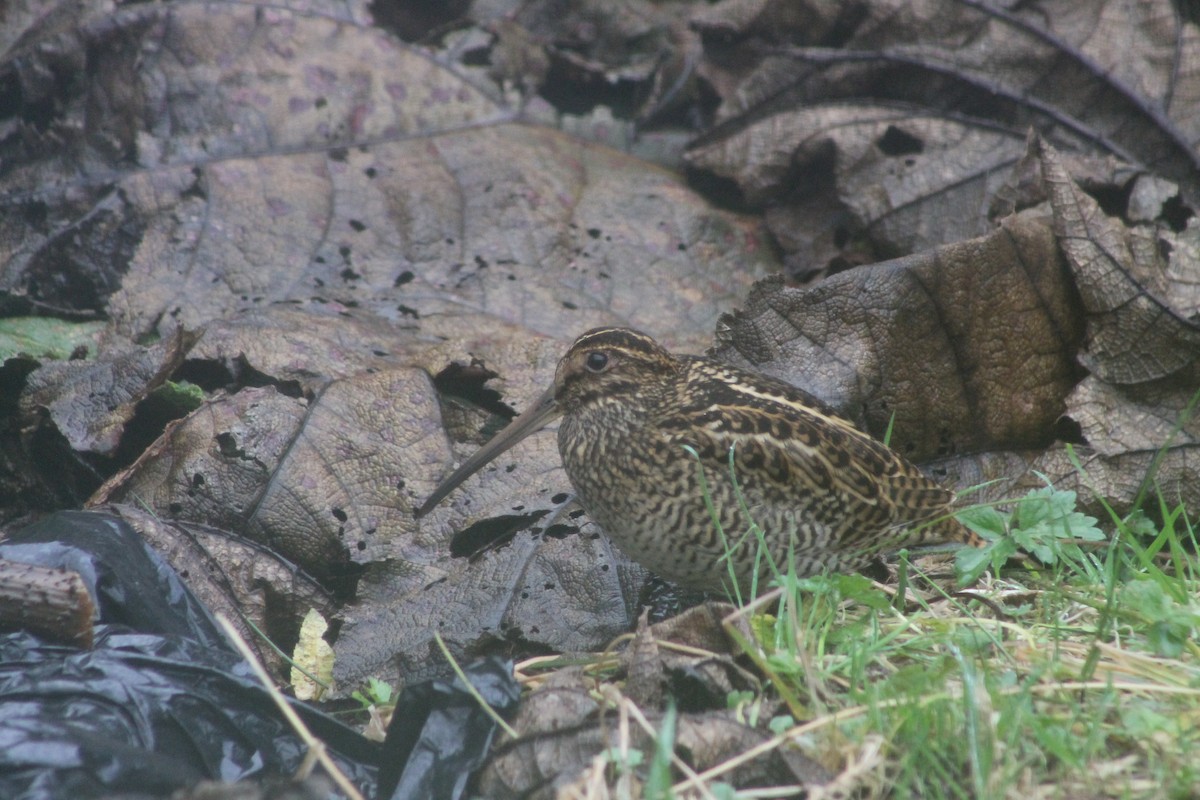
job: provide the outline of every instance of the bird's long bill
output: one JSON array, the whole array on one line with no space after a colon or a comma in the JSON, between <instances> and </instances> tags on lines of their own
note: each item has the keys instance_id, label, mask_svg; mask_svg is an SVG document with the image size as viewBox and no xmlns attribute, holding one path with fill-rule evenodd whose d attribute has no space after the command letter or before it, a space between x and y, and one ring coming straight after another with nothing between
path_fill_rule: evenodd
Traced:
<instances>
[{"instance_id":1,"label":"bird's long bill","mask_svg":"<svg viewBox=\"0 0 1200 800\"><path fill-rule=\"evenodd\" d=\"M552 385L537 401L473 454L446 479L434 491L416 513L417 518L424 516L470 476L517 443L542 427L562 411L554 401L554 389Z\"/></svg>"}]
</instances>

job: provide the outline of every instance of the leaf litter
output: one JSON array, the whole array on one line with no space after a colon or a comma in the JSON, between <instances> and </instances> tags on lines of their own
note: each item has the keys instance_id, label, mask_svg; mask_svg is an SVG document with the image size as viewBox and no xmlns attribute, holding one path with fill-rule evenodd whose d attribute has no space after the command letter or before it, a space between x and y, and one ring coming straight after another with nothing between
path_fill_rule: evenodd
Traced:
<instances>
[{"instance_id":1,"label":"leaf litter","mask_svg":"<svg viewBox=\"0 0 1200 800\"><path fill-rule=\"evenodd\" d=\"M392 38L356 3L210 13L185 6L74 9L54 27L43 14L19 15L1 78L25 103L4 120L0 289L10 308L111 320L92 361L5 364L22 395L4 450L31 469L4 477L5 497L36 497L44 508L77 503L105 478L93 500L144 503L166 526L202 525L247 536L357 600L341 610L337 676L344 693L371 675L405 681L445 670L429 643L438 628L457 655L595 650L633 624L642 574L571 506L550 437L535 437L420 524L409 513L448 468L547 384L564 343L593 324L635 324L683 351L704 349L802 384L959 487L993 481L975 499L1010 499L1050 481L1077 493L1084 512L1106 520L1105 503L1123 514L1147 496L1148 474L1167 507L1200 508L1192 401L1199 383L1195 252L1196 25L1164 3L1081 8L1064 0L1034 14L967 1L840 6L743 0L710 5L625 3L616 15L584 1L558 15L533 2L465 19L485 35ZM548 106L596 81L609 83L649 140L656 120L688 120L705 128L682 154L697 185L739 213L716 210L671 172L520 119L604 118L604 112ZM140 404L158 382L182 377L203 386L210 399L143 450L121 451ZM481 406L433 381L452 364L478 366L496 397ZM842 773L868 785L887 761L865 749L841 760ZM73 490L30 454L50 441L73 467ZM496 519L505 543L456 549L462 531ZM254 593L231 583L219 588L236 608ZM577 763L602 785L613 764ZM495 45L500 66L474 66ZM766 277L782 269L809 285Z\"/></svg>"}]
</instances>

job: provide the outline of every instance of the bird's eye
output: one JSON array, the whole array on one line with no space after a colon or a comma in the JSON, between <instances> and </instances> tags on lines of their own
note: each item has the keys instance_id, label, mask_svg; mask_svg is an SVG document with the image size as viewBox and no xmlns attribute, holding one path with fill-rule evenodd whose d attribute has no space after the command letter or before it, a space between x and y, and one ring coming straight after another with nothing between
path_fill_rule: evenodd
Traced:
<instances>
[{"instance_id":1,"label":"bird's eye","mask_svg":"<svg viewBox=\"0 0 1200 800\"><path fill-rule=\"evenodd\" d=\"M594 351L587 354L584 365L587 370L593 373L600 373L606 370L609 364L609 358L608 354L602 351Z\"/></svg>"}]
</instances>

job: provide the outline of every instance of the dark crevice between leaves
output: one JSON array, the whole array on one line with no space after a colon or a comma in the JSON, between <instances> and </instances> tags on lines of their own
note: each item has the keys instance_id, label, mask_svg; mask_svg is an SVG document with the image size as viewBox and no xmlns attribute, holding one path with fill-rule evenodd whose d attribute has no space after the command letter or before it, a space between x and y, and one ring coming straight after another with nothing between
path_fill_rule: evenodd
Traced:
<instances>
[{"instance_id":1,"label":"dark crevice between leaves","mask_svg":"<svg viewBox=\"0 0 1200 800\"><path fill-rule=\"evenodd\" d=\"M1097 185L1081 185L1081 189L1094 199L1107 216L1125 219L1134 183L1131 179L1121 186L1116 186L1109 184Z\"/></svg>"},{"instance_id":2,"label":"dark crevice between leaves","mask_svg":"<svg viewBox=\"0 0 1200 800\"><path fill-rule=\"evenodd\" d=\"M81 314L94 318L103 314L109 298L119 287L144 233L145 223L141 219L127 216L114 197L99 201L103 205L77 222L58 230L37 252L23 271L21 282L31 301L41 306L61 310L63 315L72 316Z\"/></svg>"},{"instance_id":3,"label":"dark crevice between leaves","mask_svg":"<svg viewBox=\"0 0 1200 800\"><path fill-rule=\"evenodd\" d=\"M674 698L679 711L683 713L700 713L727 709L726 694L717 692L711 680L694 664L689 663L683 667L666 670L669 696Z\"/></svg>"},{"instance_id":4,"label":"dark crevice between leaves","mask_svg":"<svg viewBox=\"0 0 1200 800\"><path fill-rule=\"evenodd\" d=\"M0 151L0 178L22 164L21 155L28 161L31 149L51 145L43 136L58 124L70 99L82 92L89 76L79 55L72 47L65 53L48 48L32 57L12 59L0 78L0 120L18 122L28 130L24 135L6 136Z\"/></svg>"},{"instance_id":5,"label":"dark crevice between leaves","mask_svg":"<svg viewBox=\"0 0 1200 800\"><path fill-rule=\"evenodd\" d=\"M536 637L541 633L536 626L532 626L527 632L524 628L502 621L499 631L489 631L469 646L465 657L472 660L495 656L514 660L555 654L554 649L529 637Z\"/></svg>"},{"instance_id":6,"label":"dark crevice between leaves","mask_svg":"<svg viewBox=\"0 0 1200 800\"><path fill-rule=\"evenodd\" d=\"M697 79L689 96L679 100L678 95L642 112L636 121L638 133L660 129L665 130L677 129L698 132L708 129L713 124L722 100L708 81Z\"/></svg>"},{"instance_id":7,"label":"dark crevice between leaves","mask_svg":"<svg viewBox=\"0 0 1200 800\"><path fill-rule=\"evenodd\" d=\"M118 447L111 457L110 474L130 465L163 433L169 423L182 418L194 410L194 406L181 405L177 394L160 387L152 392L136 406L132 417L125 426Z\"/></svg>"},{"instance_id":8,"label":"dark crevice between leaves","mask_svg":"<svg viewBox=\"0 0 1200 800\"><path fill-rule=\"evenodd\" d=\"M336 603L343 604L350 602L356 597L358 584L365 572L366 565L348 560L345 560L330 564L329 568L321 573L313 576L323 589L328 592ZM330 637L335 638L332 627ZM296 572L302 572L297 565ZM303 612L298 615L302 616Z\"/></svg>"},{"instance_id":9,"label":"dark crevice between leaves","mask_svg":"<svg viewBox=\"0 0 1200 800\"><path fill-rule=\"evenodd\" d=\"M454 534L450 544L451 557L475 559L486 551L500 547L510 542L519 531L527 529L548 513L547 509L526 514L498 516L479 521Z\"/></svg>"},{"instance_id":10,"label":"dark crevice between leaves","mask_svg":"<svg viewBox=\"0 0 1200 800\"><path fill-rule=\"evenodd\" d=\"M685 171L685 177L690 188L703 195L717 207L737 213L749 213L753 210L747 201L739 185L735 180L714 174L706 170L689 167Z\"/></svg>"},{"instance_id":11,"label":"dark crevice between leaves","mask_svg":"<svg viewBox=\"0 0 1200 800\"><path fill-rule=\"evenodd\" d=\"M1053 436L1056 441L1076 445L1086 445L1087 441L1083 434L1081 424L1073 418L1067 415L1062 415L1055 423L1053 430Z\"/></svg>"},{"instance_id":12,"label":"dark crevice between leaves","mask_svg":"<svg viewBox=\"0 0 1200 800\"><path fill-rule=\"evenodd\" d=\"M209 393L221 390L231 393L247 388L259 388L271 386L287 397L298 398L305 398L305 391L297 380L280 380L252 367L244 355L240 355L236 358L223 360L207 359L192 359L185 362L176 373L175 380L193 383Z\"/></svg>"},{"instance_id":13,"label":"dark crevice between leaves","mask_svg":"<svg viewBox=\"0 0 1200 800\"><path fill-rule=\"evenodd\" d=\"M539 94L558 111L563 114L584 115L591 113L598 105L610 108L615 119L633 119L644 101L647 89L645 82L621 78L610 83L594 72L583 69L577 64L553 51L550 58L550 68Z\"/></svg>"},{"instance_id":14,"label":"dark crevice between leaves","mask_svg":"<svg viewBox=\"0 0 1200 800\"><path fill-rule=\"evenodd\" d=\"M27 377L39 366L39 362L21 356L7 359L0 368L0 522L7 522L38 512L78 506L87 495L86 487L72 489L78 482L74 477L74 470L61 470L58 463L71 452L61 435L52 429L46 433L39 429L22 430L18 400L24 389ZM40 427L49 425L43 420Z\"/></svg>"},{"instance_id":15,"label":"dark crevice between leaves","mask_svg":"<svg viewBox=\"0 0 1200 800\"><path fill-rule=\"evenodd\" d=\"M1181 233L1187 228L1189 220L1196 214L1181 196L1177 195L1165 201L1162 207L1161 217L1175 233Z\"/></svg>"},{"instance_id":16,"label":"dark crevice between leaves","mask_svg":"<svg viewBox=\"0 0 1200 800\"><path fill-rule=\"evenodd\" d=\"M452 363L436 375L433 379L434 386L440 396L458 399L483 410L510 419L516 418L516 412L502 400L501 393L486 386L486 382L499 375L477 361L467 365Z\"/></svg>"},{"instance_id":17,"label":"dark crevice between leaves","mask_svg":"<svg viewBox=\"0 0 1200 800\"><path fill-rule=\"evenodd\" d=\"M32 494L17 498L18 503L27 505L33 510L46 511L81 507L111 472L107 459L87 453L77 453L51 419L48 412L42 412L37 423L21 432L22 449L28 455L21 459L28 474L23 478L31 483Z\"/></svg>"},{"instance_id":18,"label":"dark crevice between leaves","mask_svg":"<svg viewBox=\"0 0 1200 800\"><path fill-rule=\"evenodd\" d=\"M471 5L470 0L375 0L368 6L377 25L393 33L405 42L431 44L443 34L468 23L465 15Z\"/></svg>"}]
</instances>

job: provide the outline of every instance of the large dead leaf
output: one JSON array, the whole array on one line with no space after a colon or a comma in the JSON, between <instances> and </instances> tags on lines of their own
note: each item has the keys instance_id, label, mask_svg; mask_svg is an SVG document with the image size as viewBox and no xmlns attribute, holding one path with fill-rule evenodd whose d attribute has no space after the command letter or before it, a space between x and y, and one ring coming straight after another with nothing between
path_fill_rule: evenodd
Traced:
<instances>
[{"instance_id":1,"label":"large dead leaf","mask_svg":"<svg viewBox=\"0 0 1200 800\"><path fill-rule=\"evenodd\" d=\"M0 201L19 211L36 202L39 215L11 214L1 240L5 288L67 308L81 297L62 298L38 276L65 260L84 278L99 269L114 277L93 299L131 336L199 326L217 318L279 302L359 308L416 328L417 320L454 318L440 327L462 330L461 318L489 314L562 339L597 324L642 318L659 333L699 347L703 329L770 260L752 225L708 209L673 176L626 157L537 128L500 124L514 115L463 75L416 49L343 18L231 7L218 13L187 5L152 7L87 19L78 28L45 38L46 47L8 73L13 83L68 69L53 53L99 52L94 82L75 81L55 103L49 131L90 131L51 150L49 142L9 139L15 167L0 179Z\"/></svg>"},{"instance_id":2,"label":"large dead leaf","mask_svg":"<svg viewBox=\"0 0 1200 800\"><path fill-rule=\"evenodd\" d=\"M336 644L335 677L340 686L353 686L371 675L402 683L445 672L448 665L432 637L439 633L457 659L468 659L490 652L567 652L599 649L628 629L637 611L635 600L646 573L617 552L592 524L560 524L554 530L534 525L542 512L526 515L517 514L496 520L518 529L505 544L450 557L451 540L441 542L441 562L419 573L403 563L375 565L359 584L359 604L342 612L343 627Z\"/></svg>"},{"instance_id":3,"label":"large dead leaf","mask_svg":"<svg viewBox=\"0 0 1200 800\"><path fill-rule=\"evenodd\" d=\"M105 485L92 502L120 501L135 497L171 515L239 532L265 544L319 576L328 578L344 573L349 564L403 557L411 558L423 548L412 541L418 525L411 515L412 500L432 488L432 471L448 457L446 440L436 425L436 397L425 373L410 369L364 374L328 384L309 404L269 389L249 389L208 404L177 424L131 468Z\"/></svg>"},{"instance_id":4,"label":"large dead leaf","mask_svg":"<svg viewBox=\"0 0 1200 800\"><path fill-rule=\"evenodd\" d=\"M782 378L828 400L880 437L890 426L893 446L916 460L989 449L1042 445L1053 439L1053 425L1064 409L1064 398L1079 375L1073 361L1081 340L1081 317L1048 220L1036 213L1010 217L991 235L908 257L841 273L808 288L786 288L779 279L759 283L742 311L724 318L715 355Z\"/></svg>"}]
</instances>

